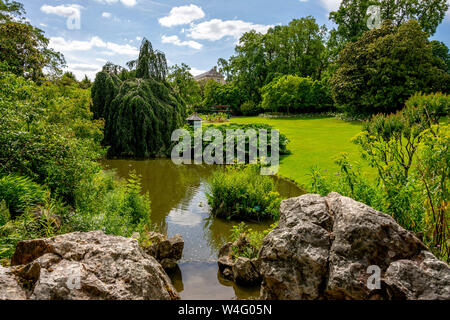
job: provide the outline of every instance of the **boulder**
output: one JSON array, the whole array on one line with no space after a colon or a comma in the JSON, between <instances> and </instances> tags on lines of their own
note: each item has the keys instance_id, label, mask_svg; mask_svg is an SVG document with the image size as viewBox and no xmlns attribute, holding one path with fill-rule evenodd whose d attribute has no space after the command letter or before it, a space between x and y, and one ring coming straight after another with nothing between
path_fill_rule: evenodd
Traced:
<instances>
[{"instance_id":1,"label":"boulder","mask_svg":"<svg viewBox=\"0 0 450 320\"><path fill-rule=\"evenodd\" d=\"M235 262L232 268L234 280L237 284L241 285L248 286L254 285L260 283L260 276L259 271L255 265L252 260L244 257L238 257Z\"/></svg>"},{"instance_id":2,"label":"boulder","mask_svg":"<svg viewBox=\"0 0 450 320\"><path fill-rule=\"evenodd\" d=\"M11 272L9 268L5 268L0 265L0 300L26 300L26 292L23 287L19 283L19 279Z\"/></svg>"},{"instance_id":3,"label":"boulder","mask_svg":"<svg viewBox=\"0 0 450 320\"><path fill-rule=\"evenodd\" d=\"M12 264L9 273L14 274L19 283L26 281L29 287L20 286L27 290L27 298L35 300L92 300L100 300L104 299L113 300L167 300L179 298L168 277L159 263L152 257L143 252L136 239L106 235L100 231L83 233L77 232L46 239L41 239L19 242L16 251L11 260Z\"/></svg>"},{"instance_id":4,"label":"boulder","mask_svg":"<svg viewBox=\"0 0 450 320\"><path fill-rule=\"evenodd\" d=\"M450 270L447 264L436 259L415 235L399 226L392 217L346 197L333 193L326 197L315 195L307 195L283 201L281 205L281 213L279 225L265 237L259 254L260 272L262 279L261 298L266 299L435 299L447 299L450 286ZM376 288L367 285L373 274L369 271L374 267L380 270L380 286Z\"/></svg>"},{"instance_id":5,"label":"boulder","mask_svg":"<svg viewBox=\"0 0 450 320\"><path fill-rule=\"evenodd\" d=\"M174 263L176 265L177 261L181 259L182 257L184 246L184 241L181 235L178 234L169 239L168 239L162 234L154 232L151 232L146 235L146 240L147 238L151 245L145 246L144 251L153 257L160 262L163 267L166 271L171 271L175 268Z\"/></svg>"}]
</instances>

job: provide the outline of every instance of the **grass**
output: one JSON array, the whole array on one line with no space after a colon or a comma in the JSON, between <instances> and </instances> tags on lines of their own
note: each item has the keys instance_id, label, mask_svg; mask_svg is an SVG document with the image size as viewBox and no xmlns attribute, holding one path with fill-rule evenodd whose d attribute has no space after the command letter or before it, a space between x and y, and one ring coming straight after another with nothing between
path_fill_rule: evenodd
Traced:
<instances>
[{"instance_id":1,"label":"grass","mask_svg":"<svg viewBox=\"0 0 450 320\"><path fill-rule=\"evenodd\" d=\"M311 118L303 118L299 117L291 118L280 118L274 119L255 117L241 117L231 119L231 123L244 124L257 123L268 124L281 131L290 141L287 147L293 154L281 157L280 162L280 175L292 180L301 186L308 186L310 182L310 168L315 166L321 169L326 169L330 172L338 172L338 167L334 162L334 157L343 152L349 153L349 159L361 163L363 171L371 172L372 171L367 164L362 161L359 155L358 147L351 142L352 138L361 131L362 125L360 122L349 122L329 117Z\"/></svg>"}]
</instances>

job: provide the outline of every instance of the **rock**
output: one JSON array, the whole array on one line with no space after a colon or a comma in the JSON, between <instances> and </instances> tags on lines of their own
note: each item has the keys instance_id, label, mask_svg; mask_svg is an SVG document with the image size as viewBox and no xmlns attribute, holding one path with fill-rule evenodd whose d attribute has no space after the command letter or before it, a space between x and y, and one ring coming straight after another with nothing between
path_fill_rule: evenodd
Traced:
<instances>
[{"instance_id":1,"label":"rock","mask_svg":"<svg viewBox=\"0 0 450 320\"><path fill-rule=\"evenodd\" d=\"M169 240L162 240L157 246L157 260L162 261L163 259L171 257L172 248L171 244Z\"/></svg>"},{"instance_id":2,"label":"rock","mask_svg":"<svg viewBox=\"0 0 450 320\"><path fill-rule=\"evenodd\" d=\"M174 271L177 267L177 261L169 258L168 258L161 260L161 265L166 272L170 272Z\"/></svg>"},{"instance_id":3,"label":"rock","mask_svg":"<svg viewBox=\"0 0 450 320\"><path fill-rule=\"evenodd\" d=\"M331 217L328 213L328 208L324 199L316 194L283 201L281 205L281 213L279 225L266 236L259 254L260 270L263 281L261 290L263 299L280 299L284 300L299 299L317 299L321 297L325 279L327 275L329 251L331 246Z\"/></svg>"},{"instance_id":4,"label":"rock","mask_svg":"<svg viewBox=\"0 0 450 320\"><path fill-rule=\"evenodd\" d=\"M26 300L26 291L19 284L18 280L14 274L7 268L0 266L0 300Z\"/></svg>"},{"instance_id":5,"label":"rock","mask_svg":"<svg viewBox=\"0 0 450 320\"><path fill-rule=\"evenodd\" d=\"M169 239L169 241L171 245L171 258L176 261L180 260L182 257L184 246L184 241L181 235L180 234L176 234L176 235Z\"/></svg>"},{"instance_id":6,"label":"rock","mask_svg":"<svg viewBox=\"0 0 450 320\"><path fill-rule=\"evenodd\" d=\"M13 257L11 270L16 276L33 282L30 288L29 298L36 300L64 299L85 300L95 299L128 300L166 300L179 298L168 277L159 263L152 257L144 253L135 239L106 235L100 231L82 233L71 233L47 239L41 239L19 242L15 253Z\"/></svg>"},{"instance_id":7,"label":"rock","mask_svg":"<svg viewBox=\"0 0 450 320\"><path fill-rule=\"evenodd\" d=\"M235 262L232 268L234 280L237 284L246 286L258 284L260 281L260 276L259 271L255 265L254 265L250 259L242 257L238 257Z\"/></svg>"},{"instance_id":8,"label":"rock","mask_svg":"<svg viewBox=\"0 0 450 320\"><path fill-rule=\"evenodd\" d=\"M384 277L388 292L391 299L426 300L450 300L450 266L444 262L440 261L429 252L423 251L417 260L400 260L392 263L387 270Z\"/></svg>"},{"instance_id":9,"label":"rock","mask_svg":"<svg viewBox=\"0 0 450 320\"><path fill-rule=\"evenodd\" d=\"M149 232L146 236L150 243L151 244L144 248L145 253L152 256L160 262L166 271L170 271L174 269L173 263L175 263L182 258L183 251L184 247L184 241L181 235L178 234L169 239L168 239L162 234L154 232Z\"/></svg>"},{"instance_id":10,"label":"rock","mask_svg":"<svg viewBox=\"0 0 450 320\"><path fill-rule=\"evenodd\" d=\"M261 298L266 299L442 299L448 299L450 284L450 270L448 265L434 257L414 234L400 227L393 218L349 198L333 193L326 197L315 195L307 195L283 201L281 205L281 213L279 225L265 237L258 257L262 279ZM377 266L381 272L380 278L381 288L377 290L369 289L367 283L372 274L367 271L370 266Z\"/></svg>"}]
</instances>

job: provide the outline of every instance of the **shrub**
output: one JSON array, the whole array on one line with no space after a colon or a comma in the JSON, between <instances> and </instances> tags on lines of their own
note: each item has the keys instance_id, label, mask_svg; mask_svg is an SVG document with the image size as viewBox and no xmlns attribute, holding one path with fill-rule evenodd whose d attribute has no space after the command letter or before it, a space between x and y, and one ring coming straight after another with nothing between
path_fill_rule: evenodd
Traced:
<instances>
[{"instance_id":1,"label":"shrub","mask_svg":"<svg viewBox=\"0 0 450 320\"><path fill-rule=\"evenodd\" d=\"M232 257L235 261L239 257L243 257L251 259L257 258L258 254L263 242L263 240L268 233L278 224L276 223L271 225L271 227L263 231L259 231L253 230L247 226L243 221L239 225L233 226L230 238L231 242L233 242L232 251Z\"/></svg>"},{"instance_id":2,"label":"shrub","mask_svg":"<svg viewBox=\"0 0 450 320\"><path fill-rule=\"evenodd\" d=\"M280 195L276 192L274 182L270 177L260 175L260 168L257 166L235 166L228 167L223 170L217 170L213 175L210 181L210 189L208 195L209 203L211 207L211 213L215 216L228 219L249 220L259 221L269 219L277 220L279 217L279 208L281 200Z\"/></svg>"},{"instance_id":3,"label":"shrub","mask_svg":"<svg viewBox=\"0 0 450 320\"><path fill-rule=\"evenodd\" d=\"M70 219L68 226L74 230L79 231L102 230L106 233L122 236L131 236L133 232L137 232L146 226L150 227L150 212L151 214L149 195L142 195L141 179L135 172L131 172L127 180L118 179L115 173L110 171L101 171L90 180L83 181L76 191L76 213Z\"/></svg>"},{"instance_id":4,"label":"shrub","mask_svg":"<svg viewBox=\"0 0 450 320\"><path fill-rule=\"evenodd\" d=\"M241 113L245 116L253 116L258 115L259 111L260 113L260 108L252 101L248 101L244 103L243 103L240 108Z\"/></svg>"},{"instance_id":5,"label":"shrub","mask_svg":"<svg viewBox=\"0 0 450 320\"><path fill-rule=\"evenodd\" d=\"M342 155L336 162L340 168L340 172L334 177L329 176L316 168L312 170L312 191L323 195L335 191L365 203L380 211L390 214L404 228L417 233L436 256L449 260L450 256L448 230L449 213L448 206L450 199L448 184L450 173L450 154L448 149L450 142L449 124L440 123L440 117L448 113L448 96L437 94L428 95L416 94L406 103L405 109L394 115L386 116L380 115L373 117L371 121L364 124L364 131L354 138L354 142L360 146L362 156L378 173L375 181L361 174L360 169L350 164L346 155Z\"/></svg>"},{"instance_id":6,"label":"shrub","mask_svg":"<svg viewBox=\"0 0 450 320\"><path fill-rule=\"evenodd\" d=\"M13 217L22 212L29 206L44 201L45 189L39 185L35 183L29 178L16 175L6 175L0 179L0 201L4 201L9 211Z\"/></svg>"},{"instance_id":7,"label":"shrub","mask_svg":"<svg viewBox=\"0 0 450 320\"><path fill-rule=\"evenodd\" d=\"M332 100L326 85L322 82L308 78L304 78L292 75L286 75L275 79L261 89L262 99L262 107L263 109L275 112L290 112L297 113L320 112L326 111L332 104Z\"/></svg>"}]
</instances>

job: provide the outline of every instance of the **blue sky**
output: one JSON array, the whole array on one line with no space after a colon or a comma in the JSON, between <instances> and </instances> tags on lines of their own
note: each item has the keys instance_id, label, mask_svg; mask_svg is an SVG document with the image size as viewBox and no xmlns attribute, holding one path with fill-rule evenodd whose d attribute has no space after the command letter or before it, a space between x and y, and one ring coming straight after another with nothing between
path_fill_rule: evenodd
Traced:
<instances>
[{"instance_id":1,"label":"blue sky","mask_svg":"<svg viewBox=\"0 0 450 320\"><path fill-rule=\"evenodd\" d=\"M240 35L253 28L264 33L270 26L289 23L292 19L313 15L320 25L324 24L333 27L328 18L329 11L337 8L340 0L192 0L188 1L174 0L22 0L31 23L45 31L51 46L65 55L69 69L80 79L86 74L92 79L107 60L125 66L126 62L137 57L140 41L144 37L150 40L155 48L165 52L170 65L184 63L190 66L194 75L210 69L216 64L218 58L227 58L233 54L235 45ZM450 47L450 13L446 17L432 38L442 41Z\"/></svg>"}]
</instances>

